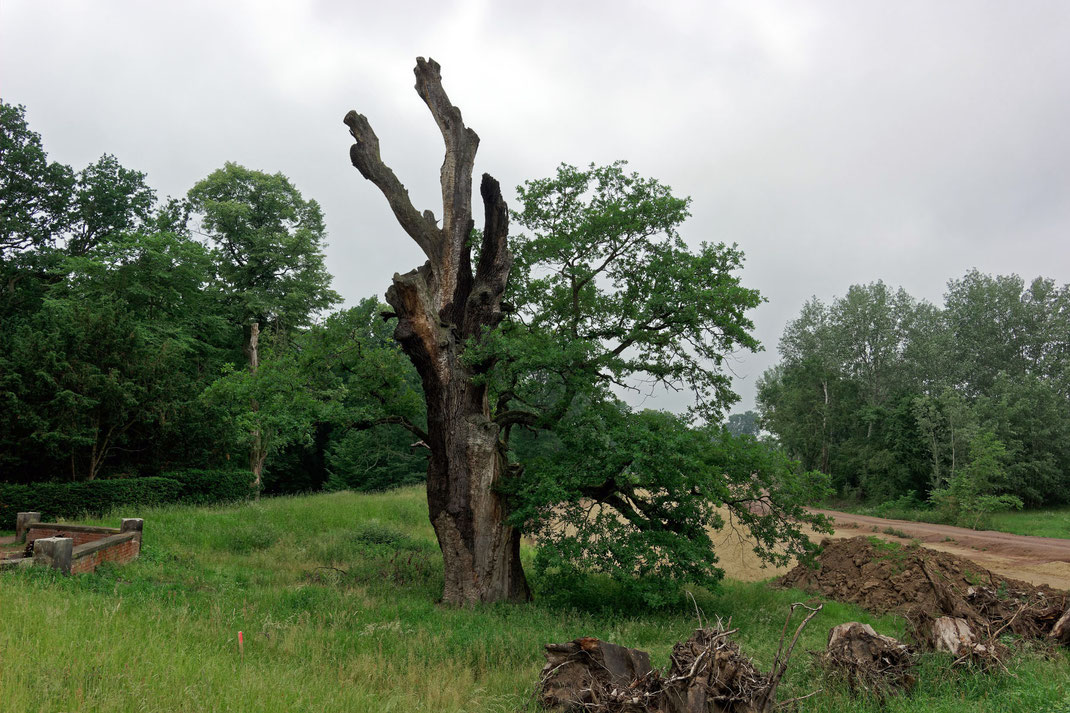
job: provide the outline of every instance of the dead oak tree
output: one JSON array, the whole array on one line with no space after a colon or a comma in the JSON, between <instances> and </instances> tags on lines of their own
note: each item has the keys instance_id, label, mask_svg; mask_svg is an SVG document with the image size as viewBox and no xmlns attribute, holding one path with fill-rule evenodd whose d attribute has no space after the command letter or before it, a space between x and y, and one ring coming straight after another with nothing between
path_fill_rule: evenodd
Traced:
<instances>
[{"instance_id":1,"label":"dead oak tree","mask_svg":"<svg viewBox=\"0 0 1070 713\"><path fill-rule=\"evenodd\" d=\"M486 217L478 263L473 270L470 239L474 226L472 215L472 175L479 137L463 123L460 110L450 102L441 84L440 66L433 60L416 59L416 91L425 102L442 133L446 149L440 177L443 201L441 223L430 210L421 213L412 205L406 188L381 158L378 139L365 116L350 110L344 120L356 142L349 151L353 165L383 193L401 226L429 258L425 264L406 274L396 274L386 296L398 319L394 335L421 375L426 400L428 424L426 433L409 425L430 448L427 481L429 514L443 554L445 579L443 601L454 605L529 598L529 592L519 557L520 533L505 523L505 504L496 487L508 467L499 447L499 427L490 417L486 386L474 378L490 369L491 363L467 364L461 359L467 341L496 326L502 319L501 301L513 259L507 246L508 212L497 181L484 173L480 188Z\"/></svg>"}]
</instances>

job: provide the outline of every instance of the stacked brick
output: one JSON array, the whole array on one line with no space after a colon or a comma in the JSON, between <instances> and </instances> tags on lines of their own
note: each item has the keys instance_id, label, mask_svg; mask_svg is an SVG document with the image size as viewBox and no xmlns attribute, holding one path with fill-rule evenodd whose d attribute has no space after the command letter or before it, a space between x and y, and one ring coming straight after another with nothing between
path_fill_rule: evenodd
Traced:
<instances>
[{"instance_id":1,"label":"stacked brick","mask_svg":"<svg viewBox=\"0 0 1070 713\"><path fill-rule=\"evenodd\" d=\"M27 543L34 543L33 563L54 568L68 574L92 573L102 562L127 563L137 558L140 552L143 526L142 519L123 519L120 529L39 522L40 513L19 513L17 536L25 538Z\"/></svg>"}]
</instances>

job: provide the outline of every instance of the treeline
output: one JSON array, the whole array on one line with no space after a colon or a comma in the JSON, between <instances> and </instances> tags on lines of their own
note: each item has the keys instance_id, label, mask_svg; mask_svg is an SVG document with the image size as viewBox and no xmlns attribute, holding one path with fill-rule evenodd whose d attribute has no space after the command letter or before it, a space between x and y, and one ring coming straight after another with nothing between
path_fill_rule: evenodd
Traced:
<instances>
[{"instance_id":1,"label":"treeline","mask_svg":"<svg viewBox=\"0 0 1070 713\"><path fill-rule=\"evenodd\" d=\"M949 282L942 307L915 299L901 289L893 291L882 282L852 286L844 296L827 305L813 298L787 327L779 343L781 362L760 379L758 402L763 425L792 457L828 474L841 495L873 501L904 500L945 506L961 514L1023 504L1029 506L1070 502L1070 287L1040 277L1027 284L1018 276L993 276L974 271Z\"/></svg>"},{"instance_id":2,"label":"treeline","mask_svg":"<svg viewBox=\"0 0 1070 713\"><path fill-rule=\"evenodd\" d=\"M227 164L197 184L181 199L159 200L144 176L107 155L79 171L49 160L38 135L27 126L24 107L0 103L0 482L79 481L150 476L189 469L244 469L269 492L313 490L324 486L370 488L422 479L425 459L410 448L414 439L395 423L423 419L417 378L381 320L375 298L323 318L339 301L324 265L325 221L316 201L305 199L286 177ZM389 405L395 418L381 417Z\"/></svg>"}]
</instances>

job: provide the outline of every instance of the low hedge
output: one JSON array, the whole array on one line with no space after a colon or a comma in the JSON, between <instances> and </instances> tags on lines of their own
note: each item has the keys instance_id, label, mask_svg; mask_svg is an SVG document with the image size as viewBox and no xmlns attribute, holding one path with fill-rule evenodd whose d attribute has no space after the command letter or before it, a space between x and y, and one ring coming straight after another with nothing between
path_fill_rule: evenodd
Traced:
<instances>
[{"instance_id":1,"label":"low hedge","mask_svg":"<svg viewBox=\"0 0 1070 713\"><path fill-rule=\"evenodd\" d=\"M55 483L43 482L24 485L0 484L0 528L14 529L18 512L31 511L41 512L44 519L74 518L87 514L96 516L120 506L139 506L158 505L177 501L182 490L182 484L173 479L157 477L117 480L104 480L70 483Z\"/></svg>"},{"instance_id":2,"label":"low hedge","mask_svg":"<svg viewBox=\"0 0 1070 713\"><path fill-rule=\"evenodd\" d=\"M204 505L245 500L256 496L258 491L253 484L254 476L250 470L221 470L187 469L162 473L161 477L172 479L179 482L182 486L179 501L186 504Z\"/></svg>"},{"instance_id":3,"label":"low hedge","mask_svg":"<svg viewBox=\"0 0 1070 713\"><path fill-rule=\"evenodd\" d=\"M14 529L18 512L34 511L42 513L43 520L76 518L85 515L97 516L119 507L150 506L177 503L202 505L243 500L256 495L256 489L252 486L253 476L250 471L220 470L186 470L165 473L159 477L148 477L68 483L43 482L28 484L0 484L0 529Z\"/></svg>"}]
</instances>

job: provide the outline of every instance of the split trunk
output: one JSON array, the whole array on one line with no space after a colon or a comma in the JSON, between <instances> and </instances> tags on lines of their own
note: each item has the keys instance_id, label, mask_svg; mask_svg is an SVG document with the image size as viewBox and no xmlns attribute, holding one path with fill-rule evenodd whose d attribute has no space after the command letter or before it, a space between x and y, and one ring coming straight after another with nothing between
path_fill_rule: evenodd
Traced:
<instances>
[{"instance_id":1,"label":"split trunk","mask_svg":"<svg viewBox=\"0 0 1070 713\"><path fill-rule=\"evenodd\" d=\"M526 600L529 594L519 558L519 532L505 523L506 505L497 489L506 473L506 459L500 445L499 428L490 415L486 386L478 378L494 365L492 361L477 363L463 358L465 350L501 321L501 302L512 261L507 245L508 211L497 181L484 173L481 187L486 219L478 264L473 267L470 241L474 225L471 206L472 176L479 137L463 124L460 110L451 103L442 87L439 64L420 58L415 69L417 92L429 108L444 137L446 153L440 176L443 200L442 226L431 211L418 212L411 204L407 190L380 157L379 142L366 117L351 111L344 120L356 142L349 153L354 166L383 192L401 226L421 248L429 260L415 271L395 276L386 297L398 320L394 335L419 372L425 393L428 421L426 441L430 449L427 485L429 512L443 555L445 580L443 601L458 605L505 600Z\"/></svg>"}]
</instances>

